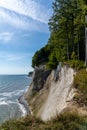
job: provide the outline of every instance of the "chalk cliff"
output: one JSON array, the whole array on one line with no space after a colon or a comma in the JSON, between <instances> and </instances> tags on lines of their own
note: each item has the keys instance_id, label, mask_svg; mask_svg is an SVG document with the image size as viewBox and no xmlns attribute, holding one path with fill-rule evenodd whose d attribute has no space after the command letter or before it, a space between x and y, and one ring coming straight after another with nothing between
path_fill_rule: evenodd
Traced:
<instances>
[{"instance_id":1,"label":"chalk cliff","mask_svg":"<svg viewBox=\"0 0 87 130\"><path fill-rule=\"evenodd\" d=\"M45 67L39 67L35 68L35 70L33 76L32 82L30 86L28 91L25 96L27 101L28 101L29 107L32 113L33 114L38 117L45 121L50 120L50 119L55 117L59 114L66 110L70 110L73 106L73 98L76 92L76 90L73 86L73 81L75 73L75 71L71 68L66 65L65 64L62 68L61 65L60 63L56 70L53 70L51 73L50 71L45 69ZM76 108L77 110L77 107Z\"/></svg>"}]
</instances>

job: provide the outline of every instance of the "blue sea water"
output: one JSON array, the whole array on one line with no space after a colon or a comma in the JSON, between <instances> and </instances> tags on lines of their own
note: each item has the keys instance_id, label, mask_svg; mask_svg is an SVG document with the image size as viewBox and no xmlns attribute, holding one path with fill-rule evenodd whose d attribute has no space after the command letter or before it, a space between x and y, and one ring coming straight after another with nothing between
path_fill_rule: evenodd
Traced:
<instances>
[{"instance_id":1,"label":"blue sea water","mask_svg":"<svg viewBox=\"0 0 87 130\"><path fill-rule=\"evenodd\" d=\"M25 75L0 75L0 123L1 123L12 118L18 118L25 115L26 114L26 110L25 110L24 106L23 106L19 103L18 98L26 92L28 88L31 81L31 78L30 78Z\"/></svg>"}]
</instances>

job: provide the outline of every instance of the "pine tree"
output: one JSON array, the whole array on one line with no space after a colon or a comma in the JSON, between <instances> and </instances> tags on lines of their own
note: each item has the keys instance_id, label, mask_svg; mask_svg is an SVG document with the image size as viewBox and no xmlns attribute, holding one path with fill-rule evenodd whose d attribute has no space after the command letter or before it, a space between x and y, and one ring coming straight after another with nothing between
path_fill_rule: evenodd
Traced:
<instances>
[{"instance_id":1,"label":"pine tree","mask_svg":"<svg viewBox=\"0 0 87 130\"><path fill-rule=\"evenodd\" d=\"M82 36L82 34L84 35L84 32L85 22L83 18L83 15L82 2L78 0L55 0L53 4L53 15L50 20L49 23L50 29L52 34L54 31L54 33L58 33L59 31L58 42L60 38L65 40L62 40L63 44L66 49L67 53L67 59L69 60L73 52L75 52L77 56L78 54L78 59L83 58L84 60L84 55L81 57L80 57L82 52L80 50L80 46L84 49L84 44L82 45L81 46L80 43L82 44L82 39L84 42L84 36ZM60 44L59 42L58 44Z\"/></svg>"}]
</instances>

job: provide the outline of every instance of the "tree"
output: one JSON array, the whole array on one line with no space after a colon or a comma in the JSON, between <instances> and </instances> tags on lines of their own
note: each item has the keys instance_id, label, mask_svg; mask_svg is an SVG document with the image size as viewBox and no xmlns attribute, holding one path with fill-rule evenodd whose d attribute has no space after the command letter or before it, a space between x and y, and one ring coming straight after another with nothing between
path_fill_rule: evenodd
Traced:
<instances>
[{"instance_id":1,"label":"tree","mask_svg":"<svg viewBox=\"0 0 87 130\"><path fill-rule=\"evenodd\" d=\"M78 59L84 59L84 54L83 57L80 57L82 52L84 51L81 49L82 50L80 53L79 49L80 51L80 46L84 49L84 41L83 39L85 38L84 35L84 31L83 31L85 27L85 22L83 18L83 15L82 2L78 0L55 0L53 3L53 15L49 21L49 24L50 30L52 34L57 32L60 35L57 37L58 41L61 41L58 39L63 39L61 40L66 49L67 53L67 59L69 60L73 52L74 52L78 55ZM83 45L80 45L81 43ZM83 40L83 42L81 41ZM57 43L59 44L61 43Z\"/></svg>"},{"instance_id":2,"label":"tree","mask_svg":"<svg viewBox=\"0 0 87 130\"><path fill-rule=\"evenodd\" d=\"M86 27L85 20L85 15L87 12L87 6L85 5L85 1L87 5L87 2L84 0L54 0L52 7L53 8L53 12L52 16L49 20L49 22L50 36L48 40L48 44L44 47L37 51L33 57L32 62L32 66L38 66L41 64L48 64L46 65L52 68L56 68L57 65L59 61L65 62L63 61L68 60L85 60L85 25Z\"/></svg>"},{"instance_id":3,"label":"tree","mask_svg":"<svg viewBox=\"0 0 87 130\"><path fill-rule=\"evenodd\" d=\"M41 64L46 64L44 63L48 62L48 58L51 52L51 48L52 50L51 46L47 45L46 46L42 48L38 51L37 50L32 59L32 67L39 66Z\"/></svg>"}]
</instances>

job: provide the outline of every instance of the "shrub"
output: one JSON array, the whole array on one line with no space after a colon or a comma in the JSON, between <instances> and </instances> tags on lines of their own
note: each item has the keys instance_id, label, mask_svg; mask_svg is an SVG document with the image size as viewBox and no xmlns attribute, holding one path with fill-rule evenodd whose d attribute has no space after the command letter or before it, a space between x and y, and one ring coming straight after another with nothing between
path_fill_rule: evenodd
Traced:
<instances>
[{"instance_id":1,"label":"shrub","mask_svg":"<svg viewBox=\"0 0 87 130\"><path fill-rule=\"evenodd\" d=\"M83 129L87 124L86 119L84 117L80 116L75 113L64 113L60 115L56 118L50 121L46 122L44 122L40 120L30 116L28 116L19 120L12 120L8 121L3 124L2 125L0 128L0 130L83 130Z\"/></svg>"},{"instance_id":2,"label":"shrub","mask_svg":"<svg viewBox=\"0 0 87 130\"><path fill-rule=\"evenodd\" d=\"M51 52L52 48L48 45L46 45L46 46L42 48L38 51L37 50L32 59L32 67L39 66L40 64L44 64L44 63L48 62L48 58Z\"/></svg>"},{"instance_id":3,"label":"shrub","mask_svg":"<svg viewBox=\"0 0 87 130\"><path fill-rule=\"evenodd\" d=\"M85 63L83 61L75 60L71 60L70 62L70 66L75 69L78 70L83 69L81 68L85 68Z\"/></svg>"},{"instance_id":4,"label":"shrub","mask_svg":"<svg viewBox=\"0 0 87 130\"><path fill-rule=\"evenodd\" d=\"M77 88L79 92L79 94L74 97L79 103L84 103L87 107L87 73L85 69L83 69L79 71L74 77L74 82L75 88Z\"/></svg>"},{"instance_id":5,"label":"shrub","mask_svg":"<svg viewBox=\"0 0 87 130\"><path fill-rule=\"evenodd\" d=\"M74 77L74 83L75 85L82 93L87 94L87 73L85 69L83 69L79 71Z\"/></svg>"}]
</instances>

